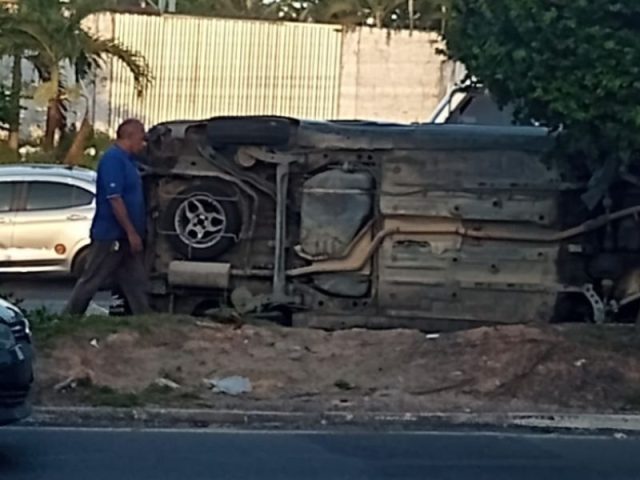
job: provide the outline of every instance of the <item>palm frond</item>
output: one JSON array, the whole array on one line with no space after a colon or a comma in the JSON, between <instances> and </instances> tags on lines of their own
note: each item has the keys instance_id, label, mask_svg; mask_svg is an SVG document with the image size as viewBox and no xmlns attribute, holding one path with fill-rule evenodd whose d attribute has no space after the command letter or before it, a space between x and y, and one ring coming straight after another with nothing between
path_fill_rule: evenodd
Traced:
<instances>
[{"instance_id":1,"label":"palm frond","mask_svg":"<svg viewBox=\"0 0 640 480\"><path fill-rule=\"evenodd\" d=\"M96 38L86 33L84 54L76 58L82 59L83 65L86 61L85 68L89 65L89 69L94 69L102 64L106 57L111 57L123 63L132 74L137 95L142 96L154 80L149 65L143 55L126 47L117 41Z\"/></svg>"},{"instance_id":2,"label":"palm frond","mask_svg":"<svg viewBox=\"0 0 640 480\"><path fill-rule=\"evenodd\" d=\"M102 12L112 10L117 8L118 4L117 0L71 0L67 7L71 13L69 20L71 24L79 25L85 19L91 15Z\"/></svg>"}]
</instances>

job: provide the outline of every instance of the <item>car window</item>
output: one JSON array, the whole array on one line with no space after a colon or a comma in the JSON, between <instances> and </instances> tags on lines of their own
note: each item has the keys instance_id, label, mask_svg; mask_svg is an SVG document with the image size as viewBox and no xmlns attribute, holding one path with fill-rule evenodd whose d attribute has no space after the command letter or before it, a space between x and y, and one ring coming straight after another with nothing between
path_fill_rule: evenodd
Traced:
<instances>
[{"instance_id":1,"label":"car window","mask_svg":"<svg viewBox=\"0 0 640 480\"><path fill-rule=\"evenodd\" d=\"M25 208L27 211L59 209L76 207L90 204L93 199L93 193L79 187L57 182L30 182L28 185L27 195Z\"/></svg>"},{"instance_id":2,"label":"car window","mask_svg":"<svg viewBox=\"0 0 640 480\"><path fill-rule=\"evenodd\" d=\"M15 183L9 182L0 182L0 212L7 212L11 210L12 199L15 186Z\"/></svg>"}]
</instances>

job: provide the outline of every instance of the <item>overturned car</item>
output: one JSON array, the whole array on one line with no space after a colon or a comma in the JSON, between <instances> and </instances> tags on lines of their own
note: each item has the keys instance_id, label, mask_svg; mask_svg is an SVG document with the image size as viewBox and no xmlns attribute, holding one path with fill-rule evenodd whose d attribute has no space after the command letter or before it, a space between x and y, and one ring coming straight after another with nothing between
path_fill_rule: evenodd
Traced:
<instances>
[{"instance_id":1,"label":"overturned car","mask_svg":"<svg viewBox=\"0 0 640 480\"><path fill-rule=\"evenodd\" d=\"M150 231L148 257L154 307L158 310L194 314L231 309L243 314L279 315L295 324L324 328L365 327L465 328L473 325L530 322L635 320L640 294L640 282L635 279L640 259L640 189L631 183L618 184L597 209L588 210L580 199L586 188L584 179L569 178L547 155L555 142L545 129L530 127L487 127L467 125L403 125L362 122L316 122L277 117L219 117L208 120L169 122L151 128L144 167Z\"/></svg>"}]
</instances>

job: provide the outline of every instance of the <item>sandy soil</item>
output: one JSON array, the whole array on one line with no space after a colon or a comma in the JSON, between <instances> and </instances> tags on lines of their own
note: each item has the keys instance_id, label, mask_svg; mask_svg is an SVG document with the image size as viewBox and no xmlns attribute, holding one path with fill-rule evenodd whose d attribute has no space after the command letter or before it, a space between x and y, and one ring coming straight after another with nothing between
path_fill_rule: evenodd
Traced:
<instances>
[{"instance_id":1,"label":"sandy soil","mask_svg":"<svg viewBox=\"0 0 640 480\"><path fill-rule=\"evenodd\" d=\"M626 411L640 409L640 336L631 328L509 326L430 336L410 330L378 331L355 330L331 332L270 326L198 324L191 318L176 322L160 322L148 329L115 326L111 331L88 326L47 341L47 346L40 349L37 364L36 403L51 405L89 404L96 405L144 405L292 410L360 409L374 411ZM215 392L202 380L233 375L247 376L254 390L236 397ZM157 385L158 378L175 382L179 388Z\"/></svg>"}]
</instances>

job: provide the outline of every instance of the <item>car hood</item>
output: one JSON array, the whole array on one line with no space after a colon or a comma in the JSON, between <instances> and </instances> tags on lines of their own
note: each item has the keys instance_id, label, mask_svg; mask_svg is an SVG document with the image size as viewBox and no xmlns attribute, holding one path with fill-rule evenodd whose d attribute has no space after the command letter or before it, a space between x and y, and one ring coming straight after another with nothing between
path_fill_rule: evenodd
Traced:
<instances>
[{"instance_id":1,"label":"car hood","mask_svg":"<svg viewBox=\"0 0 640 480\"><path fill-rule=\"evenodd\" d=\"M9 302L4 299L0 298L0 320L11 321L15 319L20 313L20 309L16 306Z\"/></svg>"}]
</instances>

